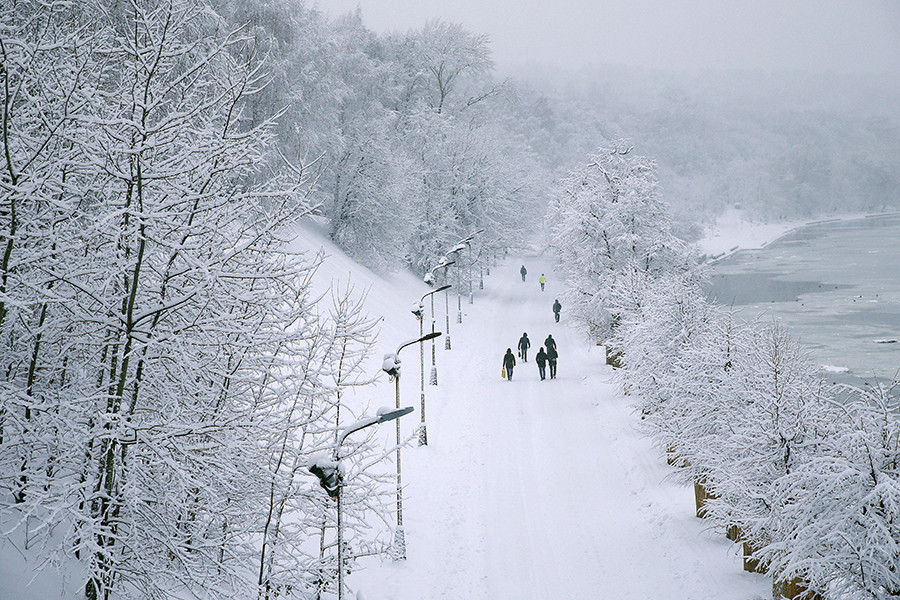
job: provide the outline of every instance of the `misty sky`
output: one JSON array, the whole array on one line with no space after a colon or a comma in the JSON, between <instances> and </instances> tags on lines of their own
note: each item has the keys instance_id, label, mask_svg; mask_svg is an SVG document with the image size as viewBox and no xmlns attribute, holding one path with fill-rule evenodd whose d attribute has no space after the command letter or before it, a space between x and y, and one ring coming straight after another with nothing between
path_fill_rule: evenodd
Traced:
<instances>
[{"instance_id":1,"label":"misty sky","mask_svg":"<svg viewBox=\"0 0 900 600\"><path fill-rule=\"evenodd\" d=\"M851 72L881 72L900 77L900 0L307 0L333 16L361 7L364 23L376 32L401 31L421 26L427 19L437 17L461 24L472 32L489 34L497 67L530 63L576 68L583 65L608 63L669 69L725 68Z\"/></svg>"}]
</instances>

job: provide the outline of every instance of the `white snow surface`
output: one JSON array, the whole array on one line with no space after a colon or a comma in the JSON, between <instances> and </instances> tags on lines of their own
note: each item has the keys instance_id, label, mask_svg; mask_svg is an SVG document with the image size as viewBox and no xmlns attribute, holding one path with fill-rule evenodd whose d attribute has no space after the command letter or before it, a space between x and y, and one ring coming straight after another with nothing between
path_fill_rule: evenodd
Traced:
<instances>
[{"instance_id":1,"label":"white snow surface","mask_svg":"<svg viewBox=\"0 0 900 600\"><path fill-rule=\"evenodd\" d=\"M560 323L554 323L551 304L563 291L549 259L538 256L513 256L484 278L484 291L476 287L472 306L462 297L463 324L456 323L457 297L450 297L451 350L444 350L444 336L435 341L439 386L429 386L431 348L424 353L428 445L402 449L403 517L407 546L407 560L369 558L358 561L344 597L372 600L596 600L707 600L755 600L771 597L771 579L743 571L737 547L695 515L693 490L673 483L662 452L640 433L640 418L632 411L633 398L622 396L601 347L592 346L568 321L564 304ZM327 311L329 286L351 284L366 297L366 311L373 317L382 317L381 334L366 372L380 372L382 354L418 336L418 323L407 307L430 289L408 272L382 278L357 265L310 228L295 243L298 248L325 249L327 256L315 279ZM77 598L78 587L46 572L27 585L34 573L8 541L0 547L0 599L44 600ZM403 351L402 406L415 406L415 412L400 419L403 436L413 436L421 420L418 353L413 345ZM362 391L355 417L373 413L375 407L394 404L394 384L381 372L377 384ZM550 332L558 342L558 379L540 381L533 357ZM513 348L524 331L533 342L527 362L518 362L511 382L499 377L505 349ZM435 297L437 330L445 331L444 292ZM387 449L393 444L394 424L377 428ZM547 274L546 291L542 293L534 273ZM425 329L431 331L430 302L426 302ZM523 283L518 271L522 263L529 269L528 280ZM393 452L384 470L391 473ZM319 485L311 474L309 486Z\"/></svg>"},{"instance_id":2,"label":"white snow surface","mask_svg":"<svg viewBox=\"0 0 900 600\"><path fill-rule=\"evenodd\" d=\"M789 220L777 222L758 222L745 215L743 211L731 207L719 216L714 224L707 228L704 236L698 243L698 247L703 254L716 258L744 249L760 248L790 231L807 223L800 220Z\"/></svg>"},{"instance_id":3,"label":"white snow surface","mask_svg":"<svg viewBox=\"0 0 900 600\"><path fill-rule=\"evenodd\" d=\"M756 249L764 247L798 228L820 222L852 220L868 216L868 213L851 213L832 216L826 219L799 219L762 222L749 216L739 209L729 208L722 213L712 225L706 228L704 235L697 243L698 248L702 254L717 259L739 250Z\"/></svg>"},{"instance_id":4,"label":"white snow surface","mask_svg":"<svg viewBox=\"0 0 900 600\"><path fill-rule=\"evenodd\" d=\"M568 325L564 305L560 324L554 323L551 305L562 289L549 259L537 256L513 256L484 278L484 291L475 286L474 305L462 297L463 324L456 323L458 299L450 296L451 351L444 350L444 337L436 339L438 386L429 386L430 348L425 351L425 384L428 445L403 448L403 519L407 545L406 561L372 558L359 561L355 572L347 580L350 597L359 592L368 600L529 600L563 599L752 600L771 597L770 578L743 571L736 546L695 515L693 490L673 483L662 453L641 434L639 417L632 410L633 399L621 394L601 347L591 346L578 330ZM416 336L418 324L406 307L430 289L406 273L382 279L350 264L331 247L319 276L352 271L355 284L368 287L368 312L384 317L380 353ZM421 419L419 366L414 346L403 350L404 370L401 380L401 405L417 407L415 412L401 419L404 436L412 436ZM558 379L540 381L533 357L551 332L559 347ZM519 360L511 382L500 377L502 355L527 331L532 342L527 363ZM378 403L391 400L395 386L383 376L369 395ZM535 275L522 282L518 270L523 263L531 274L547 273L546 291L542 293ZM442 292L435 299L437 330L447 328ZM431 330L430 304L426 301L425 331ZM392 426L384 428L386 445L392 440Z\"/></svg>"}]
</instances>

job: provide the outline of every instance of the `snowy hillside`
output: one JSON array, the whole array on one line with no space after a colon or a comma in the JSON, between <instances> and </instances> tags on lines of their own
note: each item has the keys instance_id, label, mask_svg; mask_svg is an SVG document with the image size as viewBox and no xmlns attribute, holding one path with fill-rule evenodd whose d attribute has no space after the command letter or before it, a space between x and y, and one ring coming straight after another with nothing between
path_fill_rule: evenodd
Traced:
<instances>
[{"instance_id":1,"label":"snowy hillside","mask_svg":"<svg viewBox=\"0 0 900 600\"><path fill-rule=\"evenodd\" d=\"M456 324L457 297L451 299L451 351L437 343L438 387L427 385L430 358L426 358L426 409L429 446L403 449L403 514L409 558L404 562L369 560L347 580L351 589L369 600L599 598L681 600L708 598L743 600L770 596L770 579L744 572L734 546L720 532L710 531L694 515L693 491L667 482L668 468L660 455L638 431L639 421L631 412L629 399L619 394L601 348L591 347L576 331L567 327L564 306L560 324L554 324L551 306L559 287L549 262L538 256L512 257L492 271L471 305L462 298L463 324ZM429 288L405 274L384 281L349 263L331 247L319 278L351 276L355 284L370 286L367 307L372 315L384 315L384 331L379 343L385 353L418 334L416 322L409 309ZM403 352L402 405L416 406L416 412L401 421L404 434L413 435L419 421L419 354L412 346ZM549 333L558 341L560 355L558 379L540 381L533 357ZM524 331L533 342L527 364L519 362L511 382L500 378L501 357L507 348L513 348ZM384 377L370 395L374 407L393 403L393 386ZM444 329L444 301L436 302L438 330ZM549 279L543 294L536 280L542 271ZM524 284L517 271L523 262L529 270Z\"/></svg>"},{"instance_id":2,"label":"snowy hillside","mask_svg":"<svg viewBox=\"0 0 900 600\"><path fill-rule=\"evenodd\" d=\"M668 482L669 467L641 433L629 399L619 394L601 348L589 346L575 330L567 327L565 305L560 323L554 323L550 306L560 289L549 262L538 256L512 257L485 277L483 290L476 290L473 304L462 298L463 324L456 323L457 297L450 304L452 350L445 350L442 337L437 345L438 386L426 385L428 446L402 449L404 521L409 559L397 562L372 558L361 560L347 582L350 590L366 600L609 598L683 600L709 598L744 600L769 597L770 579L744 572L733 544L694 516L692 490ZM369 360L368 373L380 372L381 355L418 336L418 324L409 309L429 288L407 272L383 278L354 263L311 228L295 241L296 248L326 255L314 282L325 304L330 286L351 284L366 297L367 313L383 319L376 353ZM35 578L22 557L21 540L8 540L1 551L0 600L37 600L79 597L77 587L46 571ZM417 409L401 421L403 436L413 436L420 422L418 350L413 346L402 352L401 404ZM533 357L549 333L557 340L560 354L558 379L540 381ZM511 382L500 378L501 356L527 331L533 343L527 363L519 362ZM383 376L359 396L360 409L374 415L375 408L394 404L394 385ZM387 449L393 444L393 426L377 431ZM444 299L436 302L438 330L445 329ZM536 279L542 271L549 277L545 292L541 292ZM525 283L517 273L522 262L530 269ZM386 458L384 472L393 472L393 461Z\"/></svg>"}]
</instances>

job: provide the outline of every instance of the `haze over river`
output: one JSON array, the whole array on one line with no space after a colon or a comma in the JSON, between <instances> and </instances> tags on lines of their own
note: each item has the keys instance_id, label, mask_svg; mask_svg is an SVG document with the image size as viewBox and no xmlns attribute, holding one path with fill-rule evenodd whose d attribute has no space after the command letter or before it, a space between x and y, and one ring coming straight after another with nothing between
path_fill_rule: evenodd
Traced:
<instances>
[{"instance_id":1,"label":"haze over river","mask_svg":"<svg viewBox=\"0 0 900 600\"><path fill-rule=\"evenodd\" d=\"M859 382L876 377L889 380L900 368L900 214L812 224L789 233L761 249L741 251L710 265L711 281L710 297L738 309L745 318L779 319L809 352L831 381Z\"/></svg>"}]
</instances>

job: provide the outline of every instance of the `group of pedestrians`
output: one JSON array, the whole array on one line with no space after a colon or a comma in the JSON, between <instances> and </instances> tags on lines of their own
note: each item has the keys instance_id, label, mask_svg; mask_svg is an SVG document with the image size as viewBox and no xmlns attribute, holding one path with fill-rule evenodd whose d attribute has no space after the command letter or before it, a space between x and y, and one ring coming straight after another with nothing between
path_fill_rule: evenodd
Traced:
<instances>
[{"instance_id":1,"label":"group of pedestrians","mask_svg":"<svg viewBox=\"0 0 900 600\"><path fill-rule=\"evenodd\" d=\"M554 314L554 318L557 323L559 322L560 318L561 305L558 299L555 299L552 308ZM547 279L543 272L539 278L540 288L543 293ZM523 283L526 279L527 270L524 264L519 268Z\"/></svg>"},{"instance_id":2,"label":"group of pedestrians","mask_svg":"<svg viewBox=\"0 0 900 600\"><path fill-rule=\"evenodd\" d=\"M558 353L556 342L550 333L544 341L544 345L539 350L535 356L535 361L538 367L540 379L545 380L547 376L547 367L549 367L549 379L556 379ZM511 348L508 348L503 358L502 376L508 380L512 379L514 368L516 364L516 357L512 352ZM517 345L517 355L523 362L527 362L528 351L532 345L526 333L524 332ZM555 320L558 324L560 317L561 305L558 299L555 299L552 307ZM540 290L544 291L547 279L543 273L539 276ZM526 279L527 269L523 264L520 269L520 273L523 283Z\"/></svg>"},{"instance_id":3,"label":"group of pedestrians","mask_svg":"<svg viewBox=\"0 0 900 600\"><path fill-rule=\"evenodd\" d=\"M550 333L544 341L544 346L541 347L535 357L541 381L546 379L548 365L550 379L555 379L557 370L557 363L558 355L556 342ZM503 358L502 375L508 380L512 379L514 367L516 366L516 358L513 354L511 348L508 348ZM524 332L517 345L519 358L521 358L523 362L527 362L527 357L528 349L532 346L526 332Z\"/></svg>"},{"instance_id":4,"label":"group of pedestrians","mask_svg":"<svg viewBox=\"0 0 900 600\"><path fill-rule=\"evenodd\" d=\"M545 289L545 285L547 281L546 275L542 273L538 279L542 293ZM523 264L520 269L520 274L523 282L527 281L526 280L527 269Z\"/></svg>"}]
</instances>

